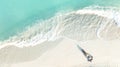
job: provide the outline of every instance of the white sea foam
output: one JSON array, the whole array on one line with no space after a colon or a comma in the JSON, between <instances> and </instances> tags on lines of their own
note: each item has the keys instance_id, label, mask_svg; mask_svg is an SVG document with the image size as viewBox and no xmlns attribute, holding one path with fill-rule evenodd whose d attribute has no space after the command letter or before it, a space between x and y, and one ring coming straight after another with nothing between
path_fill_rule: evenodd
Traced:
<instances>
[{"instance_id":1,"label":"white sea foam","mask_svg":"<svg viewBox=\"0 0 120 67\"><path fill-rule=\"evenodd\" d=\"M4 41L0 43L2 45L6 45L10 44L11 45L15 45L19 47L28 46L33 46L41 43L45 41L52 41L58 39L56 38L65 37L70 38L79 41L85 40L98 39L96 38L105 39L119 39L120 37L119 32L120 32L119 28L120 24L120 13L118 9L114 8L106 8L100 7L96 6L98 7L88 7L80 10L68 12L69 13L60 13L47 20L37 20L37 23L32 26L27 27L27 29L21 33ZM112 37L109 36L113 35L112 36Z\"/></svg>"}]
</instances>

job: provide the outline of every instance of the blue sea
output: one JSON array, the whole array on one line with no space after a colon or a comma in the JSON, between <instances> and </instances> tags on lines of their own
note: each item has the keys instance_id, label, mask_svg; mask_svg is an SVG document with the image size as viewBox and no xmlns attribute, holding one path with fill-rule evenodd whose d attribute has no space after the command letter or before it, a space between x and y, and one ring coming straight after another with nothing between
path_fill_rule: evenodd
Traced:
<instances>
[{"instance_id":1,"label":"blue sea","mask_svg":"<svg viewBox=\"0 0 120 67\"><path fill-rule=\"evenodd\" d=\"M119 25L119 18L120 0L0 0L0 42L3 46L6 43L12 43L10 42L17 44L22 42L22 44L30 43L34 41L37 42L39 41L40 42L47 40L54 40L57 38L61 37L65 37L80 41L83 40L87 40L99 38L104 39L116 39L120 37L115 33L111 32L111 28L114 32L118 31ZM113 36L115 37L109 38L110 34L108 33L113 33ZM114 24L117 24L115 28L114 25ZM105 32L102 31L104 30ZM95 35L97 36L92 36Z\"/></svg>"}]
</instances>

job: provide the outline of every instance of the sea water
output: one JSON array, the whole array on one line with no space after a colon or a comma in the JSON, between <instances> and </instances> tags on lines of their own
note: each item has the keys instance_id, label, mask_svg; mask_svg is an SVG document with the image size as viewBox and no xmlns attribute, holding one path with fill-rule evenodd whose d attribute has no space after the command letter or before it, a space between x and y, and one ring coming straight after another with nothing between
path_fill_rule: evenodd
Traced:
<instances>
[{"instance_id":1,"label":"sea water","mask_svg":"<svg viewBox=\"0 0 120 67\"><path fill-rule=\"evenodd\" d=\"M26 0L10 0L12 1L6 0L1 0L0 3L0 44L4 45L5 44L10 43L19 45L23 45L25 44L30 45L34 45L37 43L39 43L48 40L54 40L59 37L65 37L73 39L79 41L84 40L97 39L95 38L106 39L115 39L119 38L119 34L120 14L119 5L120 1L118 0L104 0L106 1L100 0L36 0L32 1ZM112 34L114 37L109 38L110 34L108 33L112 33ZM113 30L115 31L113 32L110 31ZM115 33L117 30L119 32ZM104 30L105 32L102 31Z\"/></svg>"},{"instance_id":2,"label":"sea water","mask_svg":"<svg viewBox=\"0 0 120 67\"><path fill-rule=\"evenodd\" d=\"M42 20L47 19L53 16L57 13L61 11L78 10L83 8L86 7L93 5L100 6L107 6L118 7L119 9L119 3L120 1L118 0L33 0L35 1L29 0L0 0L0 40L5 40L11 37L12 36L17 35L15 34L19 33L24 30L27 26L32 25L37 22L35 21L38 20Z\"/></svg>"}]
</instances>

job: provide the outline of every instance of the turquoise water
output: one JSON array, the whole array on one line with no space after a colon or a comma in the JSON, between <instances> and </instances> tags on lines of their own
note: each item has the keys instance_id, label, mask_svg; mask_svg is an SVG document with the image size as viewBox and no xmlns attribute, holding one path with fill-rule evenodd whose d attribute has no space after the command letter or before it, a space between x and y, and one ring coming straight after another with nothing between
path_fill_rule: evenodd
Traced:
<instances>
[{"instance_id":1,"label":"turquoise water","mask_svg":"<svg viewBox=\"0 0 120 67\"><path fill-rule=\"evenodd\" d=\"M108 6L114 6L119 8L120 4L119 6L120 0L104 0L106 1L100 0L0 0L0 40L4 40L7 39L12 36L17 34L18 32L23 31L25 27L33 24L37 22L34 21L42 19L44 19L42 20L47 19L53 16L55 16L53 15L60 11L75 10L81 9L85 7L91 6L91 5Z\"/></svg>"}]
</instances>

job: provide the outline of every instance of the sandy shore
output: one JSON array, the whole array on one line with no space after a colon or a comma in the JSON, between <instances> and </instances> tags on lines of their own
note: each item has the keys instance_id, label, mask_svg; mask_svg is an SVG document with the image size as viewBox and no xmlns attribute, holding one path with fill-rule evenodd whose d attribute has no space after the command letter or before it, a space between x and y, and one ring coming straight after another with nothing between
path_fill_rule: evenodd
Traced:
<instances>
[{"instance_id":1,"label":"sandy shore","mask_svg":"<svg viewBox=\"0 0 120 67\"><path fill-rule=\"evenodd\" d=\"M84 55L79 50L76 46L76 45L72 40L66 39L62 39L52 42L46 42L42 44L34 46L35 47L27 47L21 48L14 46L7 46L1 49L0 50L0 67L119 67L120 61L120 57L119 48L120 42L119 40L107 41L99 40L95 40L87 41L83 43L80 42L79 45L83 48L89 53L94 56L92 63L86 61L88 60L84 57Z\"/></svg>"}]
</instances>

